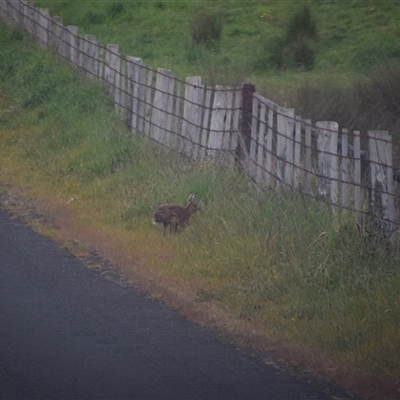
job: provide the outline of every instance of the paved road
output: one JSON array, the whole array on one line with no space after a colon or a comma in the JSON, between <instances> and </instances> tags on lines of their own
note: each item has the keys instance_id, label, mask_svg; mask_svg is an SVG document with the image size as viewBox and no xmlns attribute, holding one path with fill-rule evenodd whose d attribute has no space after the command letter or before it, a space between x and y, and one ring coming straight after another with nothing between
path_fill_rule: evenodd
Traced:
<instances>
[{"instance_id":1,"label":"paved road","mask_svg":"<svg viewBox=\"0 0 400 400\"><path fill-rule=\"evenodd\" d=\"M81 261L30 229L21 221L0 210L0 399L71 399L75 400L102 399L147 399L178 400L205 399L209 400L282 399L332 399L331 395L278 373L275 368L228 345L212 332L198 327L157 301L148 298L132 285L122 285L84 266Z\"/></svg>"}]
</instances>

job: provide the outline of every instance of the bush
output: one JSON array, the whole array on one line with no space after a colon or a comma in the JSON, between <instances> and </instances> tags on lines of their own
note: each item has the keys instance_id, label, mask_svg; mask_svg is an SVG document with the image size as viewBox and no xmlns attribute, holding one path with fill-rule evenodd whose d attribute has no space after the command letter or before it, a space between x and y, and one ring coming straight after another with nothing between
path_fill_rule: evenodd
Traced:
<instances>
[{"instance_id":1,"label":"bush","mask_svg":"<svg viewBox=\"0 0 400 400\"><path fill-rule=\"evenodd\" d=\"M289 68L308 69L313 69L315 57L314 45L317 38L317 31L316 22L312 14L311 8L307 5L301 5L290 18L287 24L285 35L279 38L275 38L269 41L269 51L270 49L269 63L273 66L279 69Z\"/></svg>"},{"instance_id":2,"label":"bush","mask_svg":"<svg viewBox=\"0 0 400 400\"><path fill-rule=\"evenodd\" d=\"M116 17L125 12L125 7L123 3L121 2L114 2L116 3L112 3L109 9L109 14L112 18Z\"/></svg>"},{"instance_id":3,"label":"bush","mask_svg":"<svg viewBox=\"0 0 400 400\"><path fill-rule=\"evenodd\" d=\"M92 25L99 25L103 23L106 19L106 16L102 12L89 10L86 14L85 17L85 23Z\"/></svg>"},{"instance_id":4,"label":"bush","mask_svg":"<svg viewBox=\"0 0 400 400\"><path fill-rule=\"evenodd\" d=\"M222 33L223 24L222 17L221 13L215 10L211 9L202 8L200 9L194 9L194 17L191 19L189 28L190 30L191 39L193 44L211 44L219 41Z\"/></svg>"},{"instance_id":5,"label":"bush","mask_svg":"<svg viewBox=\"0 0 400 400\"><path fill-rule=\"evenodd\" d=\"M296 10L289 20L286 31L287 38L288 42L295 42L301 39L310 39L315 40L317 37L317 33L316 22L312 14L311 8L307 5L302 5Z\"/></svg>"},{"instance_id":6,"label":"bush","mask_svg":"<svg viewBox=\"0 0 400 400\"><path fill-rule=\"evenodd\" d=\"M332 120L338 122L340 126L347 127L350 131L359 130L363 134L370 130L388 130L397 143L400 139L400 123L399 119L400 107L400 64L388 64L370 72L370 76L366 78L358 78L342 86L330 77L312 83L308 82L298 88L294 97L293 106L298 113L315 121L322 120ZM399 165L399 161L395 159L395 163Z\"/></svg>"}]
</instances>

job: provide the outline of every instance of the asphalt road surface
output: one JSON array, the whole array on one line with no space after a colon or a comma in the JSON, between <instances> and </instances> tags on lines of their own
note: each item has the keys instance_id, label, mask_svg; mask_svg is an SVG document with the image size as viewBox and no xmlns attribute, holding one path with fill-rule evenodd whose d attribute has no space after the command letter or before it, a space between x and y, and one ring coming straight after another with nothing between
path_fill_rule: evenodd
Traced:
<instances>
[{"instance_id":1,"label":"asphalt road surface","mask_svg":"<svg viewBox=\"0 0 400 400\"><path fill-rule=\"evenodd\" d=\"M213 333L188 321L156 300L147 297L131 284L123 285L114 280L105 279L103 275L86 267L81 261L49 240L34 232L21 221L0 210L0 399L69 399L73 400L104 399L141 399L180 400L203 399L207 400L316 399L321 400L339 397L325 388L317 388L281 373L274 367L233 347Z\"/></svg>"}]
</instances>

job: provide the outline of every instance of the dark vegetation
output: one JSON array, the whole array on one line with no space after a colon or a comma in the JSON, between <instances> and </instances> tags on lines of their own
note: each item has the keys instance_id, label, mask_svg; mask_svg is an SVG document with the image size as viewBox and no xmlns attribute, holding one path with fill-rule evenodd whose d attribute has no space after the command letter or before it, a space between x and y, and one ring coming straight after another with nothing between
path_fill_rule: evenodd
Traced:
<instances>
[{"instance_id":1,"label":"dark vegetation","mask_svg":"<svg viewBox=\"0 0 400 400\"><path fill-rule=\"evenodd\" d=\"M216 10L211 8L207 8L203 7L196 7L193 12L189 25L190 33L191 40L193 45L209 44L209 45L214 43L217 44L221 37L223 27L223 23L222 14Z\"/></svg>"},{"instance_id":2,"label":"dark vegetation","mask_svg":"<svg viewBox=\"0 0 400 400\"><path fill-rule=\"evenodd\" d=\"M360 130L363 134L370 130L388 130L394 137L396 141L400 141L400 64L393 63L379 66L367 76L359 77L344 87L328 77L317 82L309 83L298 88L294 93L292 105L296 105L296 111L301 115L306 115L314 120L333 120L338 122L340 126L353 130Z\"/></svg>"},{"instance_id":3,"label":"dark vegetation","mask_svg":"<svg viewBox=\"0 0 400 400\"><path fill-rule=\"evenodd\" d=\"M267 45L271 53L270 57L271 65L279 70L286 69L308 70L313 69L315 58L315 49L317 37L317 23L313 15L311 7L306 4L302 4L291 14L285 28L284 34L282 36L270 41ZM259 68L265 68L264 62Z\"/></svg>"}]
</instances>

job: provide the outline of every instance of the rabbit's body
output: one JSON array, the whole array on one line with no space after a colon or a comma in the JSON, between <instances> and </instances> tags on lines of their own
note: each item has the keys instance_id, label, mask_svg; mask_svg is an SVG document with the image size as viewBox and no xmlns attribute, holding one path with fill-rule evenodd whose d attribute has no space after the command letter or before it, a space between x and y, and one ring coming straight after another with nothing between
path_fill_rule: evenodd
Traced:
<instances>
[{"instance_id":1,"label":"rabbit's body","mask_svg":"<svg viewBox=\"0 0 400 400\"><path fill-rule=\"evenodd\" d=\"M188 223L190 218L193 213L199 210L198 205L194 201L195 193L191 193L188 199L188 203L186 207L181 206L172 204L165 204L158 207L154 215L154 223L162 223L164 227L164 235L166 234L166 230L169 225L170 231L170 235L173 231L175 234L178 230L178 228L184 228Z\"/></svg>"}]
</instances>

